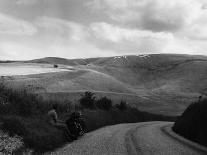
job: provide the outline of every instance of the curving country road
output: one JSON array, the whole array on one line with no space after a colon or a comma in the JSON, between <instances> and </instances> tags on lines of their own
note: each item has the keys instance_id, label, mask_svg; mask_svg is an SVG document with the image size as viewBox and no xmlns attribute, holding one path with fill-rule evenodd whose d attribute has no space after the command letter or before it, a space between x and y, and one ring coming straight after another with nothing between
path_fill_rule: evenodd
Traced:
<instances>
[{"instance_id":1,"label":"curving country road","mask_svg":"<svg viewBox=\"0 0 207 155\"><path fill-rule=\"evenodd\" d=\"M87 134L78 140L77 140L72 143L67 145L63 148L60 149L50 154L55 155L71 155L109 155L124 155L128 154L131 155L135 154L144 155L192 155L207 154L206 149L201 146L184 139L174 133L170 130L170 126L172 126L172 123L166 122L144 122L146 123L127 124L123 124L102 128L93 132Z\"/></svg>"}]
</instances>

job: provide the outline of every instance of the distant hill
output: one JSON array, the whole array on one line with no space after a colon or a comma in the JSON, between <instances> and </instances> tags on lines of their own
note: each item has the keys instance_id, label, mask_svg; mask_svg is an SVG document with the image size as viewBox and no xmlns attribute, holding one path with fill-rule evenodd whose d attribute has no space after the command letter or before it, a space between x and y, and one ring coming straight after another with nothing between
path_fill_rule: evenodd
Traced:
<instances>
[{"instance_id":1,"label":"distant hill","mask_svg":"<svg viewBox=\"0 0 207 155\"><path fill-rule=\"evenodd\" d=\"M18 62L16 61L12 61L6 60L2 61L4 60L0 60L0 63L7 63Z\"/></svg>"},{"instance_id":2,"label":"distant hill","mask_svg":"<svg viewBox=\"0 0 207 155\"><path fill-rule=\"evenodd\" d=\"M37 63L48 63L55 64L74 65L83 65L92 64L102 66L107 66L126 67L132 67L141 66L146 67L147 65L159 67L166 63L170 65L172 62L176 62L190 60L207 60L207 56L197 55L191 55L171 54L151 54L149 55L128 55L124 56L106 57L91 58L81 59L68 59L56 57L48 57L26 61L24 62Z\"/></svg>"},{"instance_id":3,"label":"distant hill","mask_svg":"<svg viewBox=\"0 0 207 155\"><path fill-rule=\"evenodd\" d=\"M92 59L93 61L93 58L89 59L69 59L54 57L45 57L45 58L30 60L31 61L26 61L24 62L33 63L43 63L58 64L69 65L73 66L78 65L85 65L91 62ZM99 58L94 58L95 60Z\"/></svg>"},{"instance_id":4,"label":"distant hill","mask_svg":"<svg viewBox=\"0 0 207 155\"><path fill-rule=\"evenodd\" d=\"M72 67L68 72L50 73L35 75L31 75L20 77L16 77L12 80L9 80L11 86L18 87L21 85L30 90L41 94L50 98L56 97L61 99L65 98L76 101L79 96L81 92L88 90L97 92L97 94L109 96L118 102L122 99L126 99L131 104L143 110L146 110L151 112L162 113L179 114L192 102L197 100L200 94L207 94L207 57L205 56L184 55L172 54L153 54L149 55L134 55L124 56L108 57L84 59L69 59L50 57L28 61L26 63L59 64ZM79 95L75 95L74 93L79 94Z\"/></svg>"}]
</instances>

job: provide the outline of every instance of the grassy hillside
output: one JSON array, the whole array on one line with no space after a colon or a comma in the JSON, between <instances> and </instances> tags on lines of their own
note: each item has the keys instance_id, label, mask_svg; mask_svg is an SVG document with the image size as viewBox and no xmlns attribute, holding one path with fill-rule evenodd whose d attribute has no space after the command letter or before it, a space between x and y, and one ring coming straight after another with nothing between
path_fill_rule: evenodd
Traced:
<instances>
[{"instance_id":1,"label":"grassy hillside","mask_svg":"<svg viewBox=\"0 0 207 155\"><path fill-rule=\"evenodd\" d=\"M24 88L32 92L39 93L46 99L52 99L59 100L63 98L67 98L75 103L81 92L88 90L95 92L100 95L109 94L112 99L116 102L120 101L120 98L126 98L128 103L141 109L151 112L174 115L181 114L184 109L192 102L196 101L200 94L205 94L207 90L207 78L206 80L207 72L207 57L203 56L182 55L166 54L156 54L152 55L125 56L101 58L81 59L76 59L72 60L60 58L51 58L51 57L29 61L29 62L45 64L61 64L68 69L67 71L55 73L48 73L32 75L5 77L8 85L14 88Z\"/></svg>"}]
</instances>

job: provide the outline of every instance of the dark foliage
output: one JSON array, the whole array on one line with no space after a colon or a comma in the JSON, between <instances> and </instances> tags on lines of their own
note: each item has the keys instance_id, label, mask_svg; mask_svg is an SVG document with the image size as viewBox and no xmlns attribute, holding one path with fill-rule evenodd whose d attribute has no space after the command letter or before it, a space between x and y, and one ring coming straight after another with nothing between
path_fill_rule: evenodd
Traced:
<instances>
[{"instance_id":1,"label":"dark foliage","mask_svg":"<svg viewBox=\"0 0 207 155\"><path fill-rule=\"evenodd\" d=\"M66 140L63 131L56 128L48 123L46 115L48 111L52 108L52 105L57 104L57 112L60 114L68 113L71 105L69 101L65 101L64 103L46 102L36 95L27 93L26 91L17 91L6 88L4 85L0 85L0 122L3 122L2 129L8 132L12 135L16 134L23 137L23 139L27 147L33 148L37 152L43 152L52 150L66 143Z\"/></svg>"},{"instance_id":2,"label":"dark foliage","mask_svg":"<svg viewBox=\"0 0 207 155\"><path fill-rule=\"evenodd\" d=\"M0 107L0 114L13 114L27 117L39 113L43 108L42 106L40 109L40 105L41 107L43 101L34 94L30 94L28 93L24 90L18 91L16 89L16 91L6 88L2 85L0 85Z\"/></svg>"},{"instance_id":3,"label":"dark foliage","mask_svg":"<svg viewBox=\"0 0 207 155\"><path fill-rule=\"evenodd\" d=\"M146 112L139 111L138 109L134 108L128 106L126 110L122 111L116 108L112 107L113 108L109 111L99 109L93 110L84 110L83 113L84 114L87 128L87 131L92 131L105 126L118 124L123 123L134 123L138 122L155 121L175 121L176 119L176 117L153 114Z\"/></svg>"},{"instance_id":4,"label":"dark foliage","mask_svg":"<svg viewBox=\"0 0 207 155\"><path fill-rule=\"evenodd\" d=\"M2 118L4 123L2 129L8 132L11 136L15 134L16 134L22 137L26 147L32 148L37 152L44 152L49 150L53 150L55 148L59 147L65 143L66 143L66 140L63 132L52 126L45 121L43 117L42 119L36 118L30 119L18 116L5 116Z\"/></svg>"},{"instance_id":5,"label":"dark foliage","mask_svg":"<svg viewBox=\"0 0 207 155\"><path fill-rule=\"evenodd\" d=\"M80 105L85 108L92 109L96 108L95 107L95 99L96 99L94 95L94 93L90 92L85 92L84 94L79 101L80 101Z\"/></svg>"},{"instance_id":6,"label":"dark foliage","mask_svg":"<svg viewBox=\"0 0 207 155\"><path fill-rule=\"evenodd\" d=\"M3 127L2 129L10 132L8 133L12 136L16 134L20 136L22 136L26 133L26 129L24 124L21 118L17 116L5 116L7 117L2 117L2 120L1 121L5 122L3 123Z\"/></svg>"},{"instance_id":7,"label":"dark foliage","mask_svg":"<svg viewBox=\"0 0 207 155\"><path fill-rule=\"evenodd\" d=\"M199 143L203 145L207 146L207 105L207 99L203 99L205 100L200 100L196 103L191 104L184 112L180 118L176 121L173 127L173 130L177 133L185 137L186 138Z\"/></svg>"},{"instance_id":8,"label":"dark foliage","mask_svg":"<svg viewBox=\"0 0 207 155\"><path fill-rule=\"evenodd\" d=\"M58 65L56 64L53 65L54 68L58 68Z\"/></svg>"},{"instance_id":9,"label":"dark foliage","mask_svg":"<svg viewBox=\"0 0 207 155\"><path fill-rule=\"evenodd\" d=\"M112 107L112 100L107 98L108 97L103 97L99 99L96 101L96 107L100 109L106 110L110 110Z\"/></svg>"},{"instance_id":10,"label":"dark foliage","mask_svg":"<svg viewBox=\"0 0 207 155\"><path fill-rule=\"evenodd\" d=\"M30 117L39 115L43 115L47 113L52 107L53 105L57 105L57 112L61 114L61 113L65 113L70 111L71 109L71 102L67 100L62 101L62 103L58 103L54 101L45 101L40 97L35 94L31 94L29 93L25 90L18 90L20 91L10 89L5 87L4 85L0 85L0 115L9 115L9 114L27 117Z\"/></svg>"},{"instance_id":11,"label":"dark foliage","mask_svg":"<svg viewBox=\"0 0 207 155\"><path fill-rule=\"evenodd\" d=\"M0 63L8 63L17 62L15 61L11 61L7 60L5 61L0 61Z\"/></svg>"},{"instance_id":12,"label":"dark foliage","mask_svg":"<svg viewBox=\"0 0 207 155\"><path fill-rule=\"evenodd\" d=\"M126 101L121 100L123 101L119 102L121 103L119 104L114 105L120 110L123 111L127 109L127 105Z\"/></svg>"}]
</instances>

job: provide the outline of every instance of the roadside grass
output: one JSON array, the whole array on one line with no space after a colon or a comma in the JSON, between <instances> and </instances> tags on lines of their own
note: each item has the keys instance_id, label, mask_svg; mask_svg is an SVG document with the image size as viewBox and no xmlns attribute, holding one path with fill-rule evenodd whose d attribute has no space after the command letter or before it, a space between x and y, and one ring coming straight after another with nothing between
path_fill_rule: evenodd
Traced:
<instances>
[{"instance_id":1,"label":"roadside grass","mask_svg":"<svg viewBox=\"0 0 207 155\"><path fill-rule=\"evenodd\" d=\"M33 150L37 153L42 153L46 152L51 151L58 148L71 141L67 141L64 134L62 130L56 128L48 123L47 117L47 113L52 107L52 105L57 104L57 112L59 116L62 120L66 120L72 111L71 105L71 101L55 102L45 101L40 97L36 95L28 93L24 90L14 90L7 88L2 84L0 84L0 122L3 122L1 129L6 132L10 133L10 136L17 135L22 137L25 145L25 149L29 148ZM139 111L135 108L129 106L125 103L121 102L120 105L113 105L110 100L106 97L99 99L95 100L93 94L91 94L92 99L94 99L92 105L86 105L82 106L77 103L76 110L81 110L85 119L88 131L92 131L105 126L117 124L122 123L127 123L149 121L175 121L176 117L165 116L153 114L148 113ZM84 94L79 101L83 100L82 104L87 101L91 99L84 100ZM89 106L90 108L86 107Z\"/></svg>"}]
</instances>

